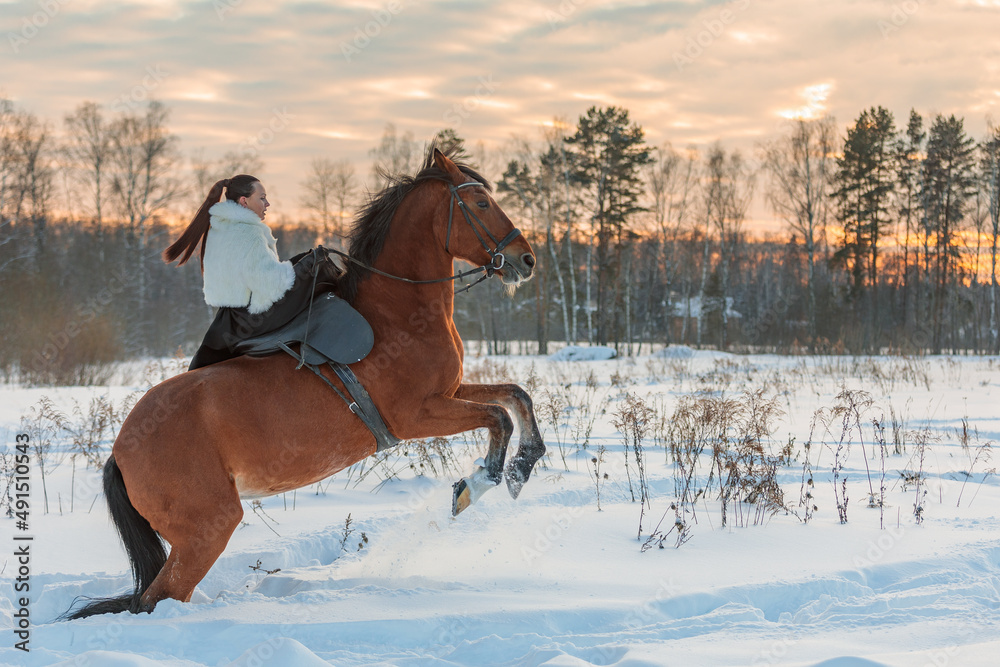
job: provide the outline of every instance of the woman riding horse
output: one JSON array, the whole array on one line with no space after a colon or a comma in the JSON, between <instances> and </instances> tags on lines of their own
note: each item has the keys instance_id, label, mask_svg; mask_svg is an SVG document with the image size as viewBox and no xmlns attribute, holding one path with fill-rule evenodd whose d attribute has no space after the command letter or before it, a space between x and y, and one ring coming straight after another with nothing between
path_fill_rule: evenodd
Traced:
<instances>
[{"instance_id":1,"label":"woman riding horse","mask_svg":"<svg viewBox=\"0 0 1000 667\"><path fill-rule=\"evenodd\" d=\"M189 371L238 356L234 346L242 340L277 329L309 306L315 284L328 289L341 274L321 246L284 261L279 260L274 236L264 220L269 204L263 184L253 176L241 174L215 183L193 220L178 239L163 252L163 259L169 263L179 259L178 266L183 265L199 247L204 283L204 297L207 304L217 309L216 315L189 366ZM226 199L219 201L224 190Z\"/></svg>"},{"instance_id":2,"label":"woman riding horse","mask_svg":"<svg viewBox=\"0 0 1000 667\"><path fill-rule=\"evenodd\" d=\"M377 440L352 410L312 373L301 372L286 354L255 358L244 356L175 376L152 388L140 399L122 425L104 471L104 490L110 512L132 566L134 589L115 598L91 600L68 616L73 619L104 613L150 611L163 599L187 600L220 555L243 517L243 502L315 483L375 453ZM376 341L370 355L350 367L378 407L390 432L400 441L445 436L484 427L490 434L483 465L453 486L452 513L458 515L486 491L504 482L516 498L545 449L527 392L514 384L476 384L463 382L463 343L454 322L453 262L458 257L514 287L531 277L536 262L532 248L493 199L484 178L433 148L418 175L399 178L371 200L351 230L349 271L338 284L338 293L369 321ZM508 461L505 453L516 423L519 435L517 452ZM195 226L185 246L193 251L200 232ZM340 382L331 369L324 370L327 381Z\"/></svg>"}]
</instances>

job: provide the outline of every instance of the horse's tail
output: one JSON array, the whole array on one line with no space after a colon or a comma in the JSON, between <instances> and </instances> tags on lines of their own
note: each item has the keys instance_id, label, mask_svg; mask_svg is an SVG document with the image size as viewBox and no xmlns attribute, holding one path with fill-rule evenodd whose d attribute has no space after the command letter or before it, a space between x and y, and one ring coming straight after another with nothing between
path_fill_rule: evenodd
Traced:
<instances>
[{"instance_id":1,"label":"horse's tail","mask_svg":"<svg viewBox=\"0 0 1000 667\"><path fill-rule=\"evenodd\" d=\"M146 519L135 509L129 498L120 469L112 455L104 466L103 485L110 515L127 553L133 574L134 591L116 597L92 599L79 609L67 611L63 618L72 620L100 614L128 611L138 614L142 594L152 583L166 561L166 554L162 540Z\"/></svg>"}]
</instances>

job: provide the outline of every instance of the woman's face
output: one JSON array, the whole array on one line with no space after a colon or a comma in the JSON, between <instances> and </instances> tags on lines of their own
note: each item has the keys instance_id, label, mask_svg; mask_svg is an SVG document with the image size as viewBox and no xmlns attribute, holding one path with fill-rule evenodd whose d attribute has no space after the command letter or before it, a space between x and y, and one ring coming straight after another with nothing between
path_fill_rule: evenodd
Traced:
<instances>
[{"instance_id":1,"label":"woman's face","mask_svg":"<svg viewBox=\"0 0 1000 667\"><path fill-rule=\"evenodd\" d=\"M262 183L258 181L253 183L253 194L248 197L240 197L239 204L251 210L258 215L261 220L264 220L266 211L270 204L267 200L265 189Z\"/></svg>"}]
</instances>

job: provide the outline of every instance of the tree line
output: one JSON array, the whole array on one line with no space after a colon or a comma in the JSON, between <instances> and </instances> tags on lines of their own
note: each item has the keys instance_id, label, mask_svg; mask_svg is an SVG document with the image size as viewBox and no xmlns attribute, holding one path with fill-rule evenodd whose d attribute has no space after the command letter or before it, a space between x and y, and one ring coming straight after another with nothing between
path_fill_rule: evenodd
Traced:
<instances>
[{"instance_id":1,"label":"tree line","mask_svg":"<svg viewBox=\"0 0 1000 667\"><path fill-rule=\"evenodd\" d=\"M967 135L961 117L910 113L903 128L883 106L866 109L843 129L831 118L793 120L748 155L716 143L702 149L650 145L626 108L590 107L573 125L557 118L535 139L516 139L500 151L471 147L464 155L495 181L497 196L534 245L540 266L537 279L509 298L492 284L458 301L456 317L465 337L482 340L495 354L525 349L545 354L552 340L611 345L624 354L640 353L644 346L675 343L739 350L998 352L997 238L1000 215L1000 129L991 125L980 140ZM169 110L159 101L112 115L86 101L64 117L59 135L50 122L0 100L0 370L44 382L118 358L193 348L211 317L201 298L198 270L163 266L158 257L173 231L168 223L180 200L191 209L216 179L263 170L261 157L245 147L209 161L200 150L185 158L169 125ZM303 220L274 226L283 257L320 243L339 246L348 221L367 189L376 191L390 174L416 171L426 146L389 124L370 154L373 169L364 179L349 161L324 156L313 159L301 179ZM781 220L787 233L763 237L747 227L755 202ZM433 140L465 146L461 136L445 128Z\"/></svg>"}]
</instances>

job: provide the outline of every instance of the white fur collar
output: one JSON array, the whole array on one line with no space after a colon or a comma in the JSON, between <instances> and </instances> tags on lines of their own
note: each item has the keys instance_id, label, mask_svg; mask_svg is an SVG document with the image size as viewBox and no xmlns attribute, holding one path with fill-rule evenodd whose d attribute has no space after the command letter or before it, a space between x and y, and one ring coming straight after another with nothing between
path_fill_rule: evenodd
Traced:
<instances>
[{"instance_id":1,"label":"white fur collar","mask_svg":"<svg viewBox=\"0 0 1000 667\"><path fill-rule=\"evenodd\" d=\"M212 231L206 237L204 264L204 295L208 305L224 307L247 307L252 315L265 311L291 288L296 277L289 261L280 262L276 249L276 241L270 229L253 211L229 200L214 204L210 209Z\"/></svg>"},{"instance_id":2,"label":"white fur collar","mask_svg":"<svg viewBox=\"0 0 1000 667\"><path fill-rule=\"evenodd\" d=\"M266 226L256 213L250 209L228 199L226 199L213 205L209 210L210 215L212 219L212 223L220 222L241 223Z\"/></svg>"}]
</instances>

